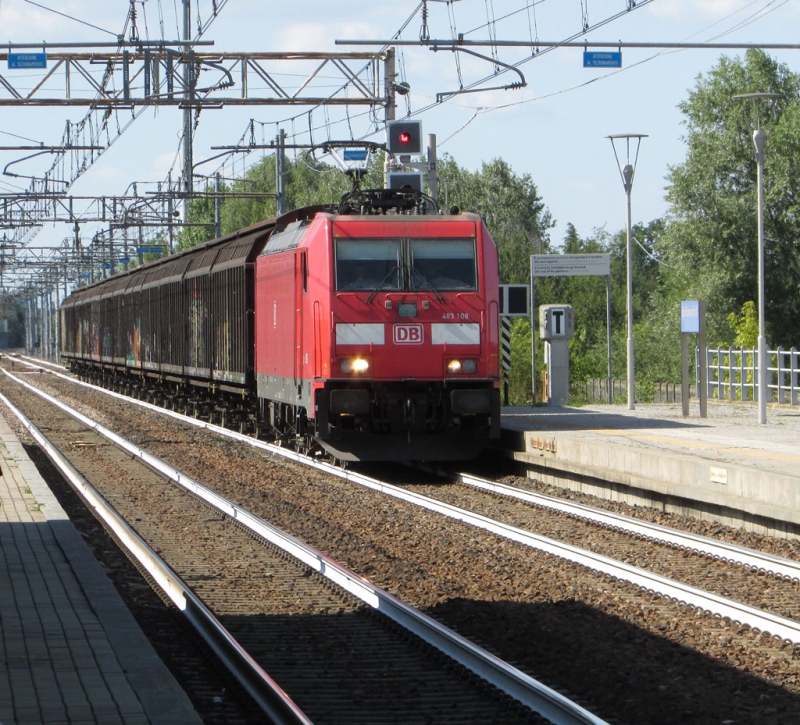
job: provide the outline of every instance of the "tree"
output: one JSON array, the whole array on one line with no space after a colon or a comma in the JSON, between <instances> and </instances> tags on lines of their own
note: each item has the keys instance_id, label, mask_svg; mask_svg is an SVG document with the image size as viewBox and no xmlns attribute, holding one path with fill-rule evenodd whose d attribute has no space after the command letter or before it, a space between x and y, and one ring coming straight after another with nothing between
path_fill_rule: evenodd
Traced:
<instances>
[{"instance_id":1,"label":"tree","mask_svg":"<svg viewBox=\"0 0 800 725\"><path fill-rule=\"evenodd\" d=\"M670 267L666 298L674 307L680 299L705 299L709 313L709 340L729 345L735 336L728 317L757 297L756 162L752 136L757 110L753 101L734 100L734 95L757 92L781 93L781 99L760 102L760 122L768 133L765 169L765 272L766 328L769 344L790 346L800 339L800 213L800 77L759 50L749 50L743 59L722 57L716 67L699 79L681 108L686 118L688 154L685 162L670 169L667 199L670 204L667 228L658 246Z\"/></svg>"},{"instance_id":2,"label":"tree","mask_svg":"<svg viewBox=\"0 0 800 725\"><path fill-rule=\"evenodd\" d=\"M242 177L229 186L223 185L222 191L232 191L232 196L221 202L221 231L223 236L266 219L274 217L277 213L277 203L274 197L235 197L236 192L274 194L276 186L275 155L270 155L263 158L252 166ZM294 159L287 159L285 166L286 209L291 210L306 206L337 203L343 194L352 189L352 181L341 169L318 161L308 155L302 155ZM215 203L212 197L204 197L190 201L188 220L205 226L187 227L179 235L177 247L179 251L211 240L214 236ZM382 187L383 156L373 158L362 184L363 188ZM207 187L206 191L212 191L212 187Z\"/></svg>"},{"instance_id":3,"label":"tree","mask_svg":"<svg viewBox=\"0 0 800 725\"><path fill-rule=\"evenodd\" d=\"M731 326L735 331L736 335L734 342L736 346L743 349L747 348L750 349L756 348L759 328L756 307L754 302L748 301L742 307L740 314L730 313L728 319Z\"/></svg>"},{"instance_id":4,"label":"tree","mask_svg":"<svg viewBox=\"0 0 800 725\"><path fill-rule=\"evenodd\" d=\"M459 166L452 156L446 154L439 162L439 205L446 209L454 205L462 210L480 214L498 248L500 283L528 283L530 279L530 255L548 252L550 246L549 229L554 225L530 174L517 175L508 163L500 159L484 162L479 170L473 172ZM513 321L511 334L512 368L510 372L510 399L513 404L523 404L531 400L531 327L529 321L521 318Z\"/></svg>"},{"instance_id":5,"label":"tree","mask_svg":"<svg viewBox=\"0 0 800 725\"><path fill-rule=\"evenodd\" d=\"M549 250L549 230L553 225L550 213L546 208L530 175L518 176L506 161L498 159L483 163L480 170L472 172L459 166L453 158L447 154L439 161L440 193L439 204L445 207L456 204L463 210L480 214L498 247L501 283L528 283L530 274L530 255L545 253Z\"/></svg>"}]
</instances>

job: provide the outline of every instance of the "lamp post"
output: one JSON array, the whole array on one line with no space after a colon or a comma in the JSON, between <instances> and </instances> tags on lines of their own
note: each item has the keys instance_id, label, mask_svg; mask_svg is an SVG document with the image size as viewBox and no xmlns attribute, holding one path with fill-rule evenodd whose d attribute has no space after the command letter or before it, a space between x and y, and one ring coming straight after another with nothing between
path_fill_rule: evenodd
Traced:
<instances>
[{"instance_id":1,"label":"lamp post","mask_svg":"<svg viewBox=\"0 0 800 725\"><path fill-rule=\"evenodd\" d=\"M757 369L758 382L757 386L758 408L758 421L760 425L767 423L766 410L768 391L767 377L768 373L767 356L768 356L765 332L765 305L764 230L763 174L767 133L760 125L760 106L759 101L781 98L783 94L767 93L750 93L733 96L734 100L754 100L756 104L756 128L753 132L753 140L756 151L757 173L757 239L758 261L758 303L759 331L757 345L758 354Z\"/></svg>"},{"instance_id":2,"label":"lamp post","mask_svg":"<svg viewBox=\"0 0 800 725\"><path fill-rule=\"evenodd\" d=\"M620 134L609 136L623 183L627 198L627 237L626 252L627 274L627 394L629 411L635 409L635 364L633 330L633 292L632 269L632 233L631 210L631 194L641 141L648 135L640 134ZM616 141L625 141L626 155L624 167L617 152ZM635 154L631 165L631 140L635 140Z\"/></svg>"}]
</instances>

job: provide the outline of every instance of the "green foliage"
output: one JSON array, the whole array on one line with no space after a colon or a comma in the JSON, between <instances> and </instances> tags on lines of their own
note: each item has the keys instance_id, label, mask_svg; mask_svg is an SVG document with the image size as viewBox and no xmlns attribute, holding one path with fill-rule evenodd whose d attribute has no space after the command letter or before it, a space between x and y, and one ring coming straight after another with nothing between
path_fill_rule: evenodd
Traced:
<instances>
[{"instance_id":1,"label":"green foliage","mask_svg":"<svg viewBox=\"0 0 800 725\"><path fill-rule=\"evenodd\" d=\"M792 345L800 338L800 244L800 77L761 51L749 50L743 59L724 57L706 77L701 76L681 108L686 117L688 151L686 161L670 170L667 200L670 204L669 224L659 246L672 269L666 284L673 303L680 299L705 299L709 308L709 343L727 345L735 335L728 319L754 296L757 285L757 173L752 135L759 107L761 124L768 134L765 165L765 286L767 338L774 345ZM732 96L755 92L780 93L782 98L760 102L736 100Z\"/></svg>"},{"instance_id":2,"label":"green foliage","mask_svg":"<svg viewBox=\"0 0 800 725\"><path fill-rule=\"evenodd\" d=\"M190 200L188 207L187 221L193 224L202 224L206 226L186 226L178 233L176 243L176 251L182 251L214 239L214 222L215 216L214 199L209 197ZM214 187L207 187L206 191L211 192Z\"/></svg>"},{"instance_id":3,"label":"green foliage","mask_svg":"<svg viewBox=\"0 0 800 725\"><path fill-rule=\"evenodd\" d=\"M756 287L756 170L752 140L754 103L733 100L733 95L757 91L778 92L783 98L762 104L761 122L769 134L766 159L767 328L772 344L794 345L800 337L800 256L798 246L800 231L800 78L759 51L749 51L743 59L723 57L709 74L700 77L682 106L687 130L687 160L669 171L669 217L634 226L631 253L637 381L640 398L658 381L679 380L680 302L689 298L707 301L710 345L752 344L754 320L751 301ZM482 215L498 247L501 283L528 283L530 254L558 253L549 242L553 222L530 174L517 175L506 161L496 158L474 171L463 168L448 154L439 160L439 202L444 209L454 206ZM576 333L570 347L572 381L578 386L588 378L606 377L608 370L606 282L600 277L536 278L535 304L572 303L576 314ZM612 377L626 377L627 233L598 230L584 238L569 224L561 247L565 254L611 253ZM286 161L287 209L337 202L351 187L351 180L340 170L305 155ZM510 392L513 403L530 402L531 323L523 318L512 325L512 364ZM277 214L274 196L227 198L221 205L221 228L223 236ZM215 205L212 197L192 200L188 219L207 226L188 227L178 237L179 250L212 239ZM243 178L223 187L230 192L275 193L275 155L268 155L252 166ZM374 158L362 188L382 187L383 157ZM543 345L537 342L537 389L541 384Z\"/></svg>"},{"instance_id":4,"label":"green foliage","mask_svg":"<svg viewBox=\"0 0 800 725\"><path fill-rule=\"evenodd\" d=\"M517 176L506 161L498 159L483 163L479 171L472 172L458 165L451 156L445 155L438 163L440 205L446 209L456 204L461 210L480 214L498 247L501 283L528 283L530 273L530 255L545 253L549 250L549 230L554 224L529 174Z\"/></svg>"},{"instance_id":5,"label":"green foliage","mask_svg":"<svg viewBox=\"0 0 800 725\"><path fill-rule=\"evenodd\" d=\"M222 200L220 207L220 227L223 236L277 215L275 155L264 157L250 168L243 177L229 185L223 184L220 191L243 194ZM306 154L293 159L287 159L285 166L286 210L291 210L307 206L337 203L343 194L352 189L352 181L340 169L317 161ZM215 202L213 197L209 196L190 201L188 218L190 222L205 225L188 227L180 233L176 247L178 252L214 239ZM382 187L383 156L374 157L362 184L362 188ZM206 192L211 193L214 187L208 186ZM272 195L258 197L253 194Z\"/></svg>"},{"instance_id":6,"label":"green foliage","mask_svg":"<svg viewBox=\"0 0 800 725\"><path fill-rule=\"evenodd\" d=\"M740 314L730 313L728 317L729 324L734 331L736 336L734 343L736 347L744 349L746 348L751 349L757 346L759 331L759 322L754 301L746 301L742 307Z\"/></svg>"},{"instance_id":7,"label":"green foliage","mask_svg":"<svg viewBox=\"0 0 800 725\"><path fill-rule=\"evenodd\" d=\"M511 368L509 372L509 405L528 405L532 404L531 395L532 388L531 383L531 328L529 320L521 318L513 318L511 325Z\"/></svg>"}]
</instances>

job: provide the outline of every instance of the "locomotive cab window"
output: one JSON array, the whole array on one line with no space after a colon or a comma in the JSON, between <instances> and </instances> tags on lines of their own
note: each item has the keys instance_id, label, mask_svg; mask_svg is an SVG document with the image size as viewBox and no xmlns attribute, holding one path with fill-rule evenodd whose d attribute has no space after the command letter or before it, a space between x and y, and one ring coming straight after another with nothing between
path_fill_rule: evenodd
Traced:
<instances>
[{"instance_id":1,"label":"locomotive cab window","mask_svg":"<svg viewBox=\"0 0 800 725\"><path fill-rule=\"evenodd\" d=\"M412 291L422 291L428 289L439 291L475 291L477 287L476 274L475 245L473 240L415 240L409 241L410 263L410 287Z\"/></svg>"},{"instance_id":2,"label":"locomotive cab window","mask_svg":"<svg viewBox=\"0 0 800 725\"><path fill-rule=\"evenodd\" d=\"M401 247L400 240L346 240L338 239L336 245L336 288L340 291L373 291L377 289L395 291L402 289Z\"/></svg>"},{"instance_id":3,"label":"locomotive cab window","mask_svg":"<svg viewBox=\"0 0 800 725\"><path fill-rule=\"evenodd\" d=\"M410 239L404 240L336 239L336 290L341 291L471 291L477 290L477 273L475 243L473 239Z\"/></svg>"}]
</instances>

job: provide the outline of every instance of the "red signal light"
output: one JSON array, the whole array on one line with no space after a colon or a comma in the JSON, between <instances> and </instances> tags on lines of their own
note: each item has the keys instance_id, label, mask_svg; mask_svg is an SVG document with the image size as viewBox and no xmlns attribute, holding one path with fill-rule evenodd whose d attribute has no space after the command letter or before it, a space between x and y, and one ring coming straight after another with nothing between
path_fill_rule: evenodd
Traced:
<instances>
[{"instance_id":1,"label":"red signal light","mask_svg":"<svg viewBox=\"0 0 800 725\"><path fill-rule=\"evenodd\" d=\"M396 154L409 155L422 154L422 126L421 121L401 121L391 122L387 128L387 145L389 151Z\"/></svg>"}]
</instances>

